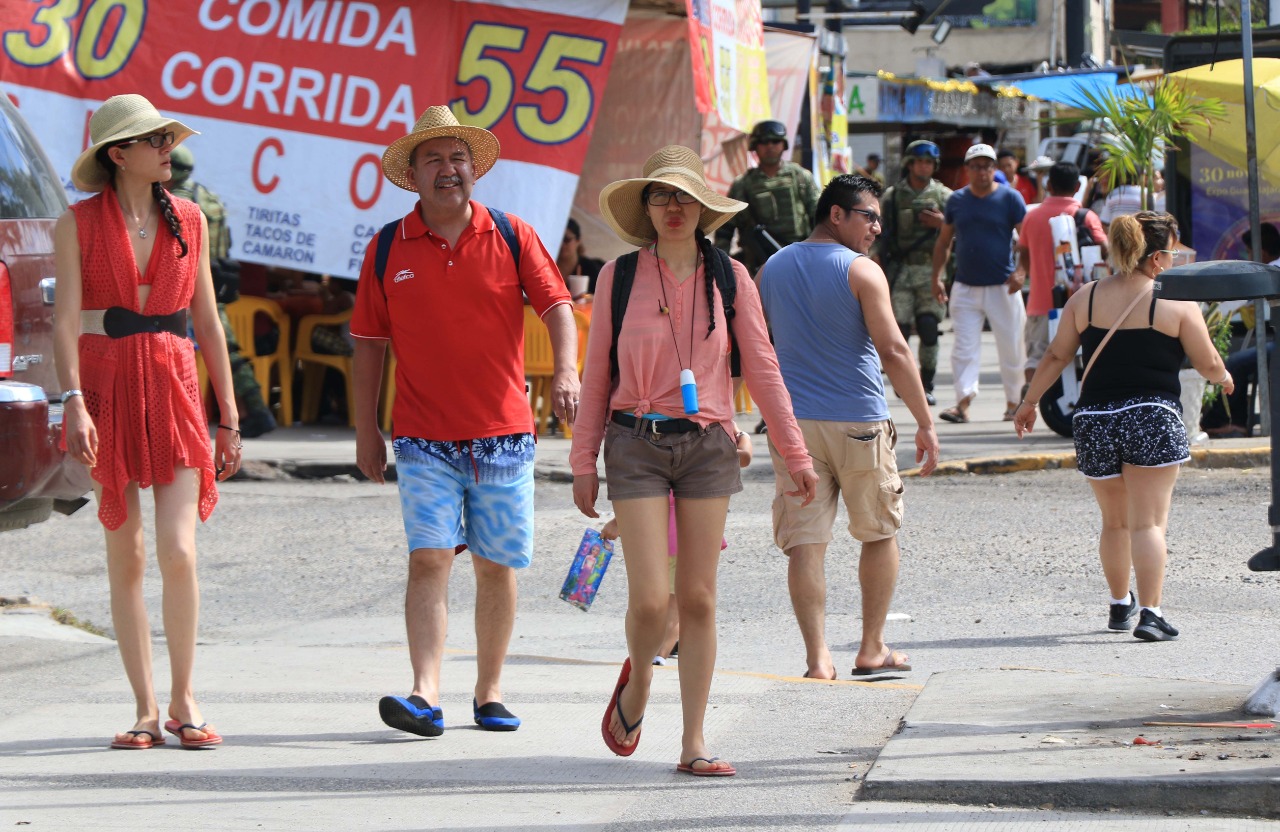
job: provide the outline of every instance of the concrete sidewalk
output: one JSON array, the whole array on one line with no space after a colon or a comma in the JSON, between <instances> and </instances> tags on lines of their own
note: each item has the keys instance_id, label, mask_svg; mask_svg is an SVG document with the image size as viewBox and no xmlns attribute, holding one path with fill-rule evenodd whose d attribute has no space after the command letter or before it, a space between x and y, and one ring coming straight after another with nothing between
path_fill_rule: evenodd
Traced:
<instances>
[{"instance_id":1,"label":"concrete sidewalk","mask_svg":"<svg viewBox=\"0 0 1280 832\"><path fill-rule=\"evenodd\" d=\"M1181 726L1144 726L1144 722L1206 722L1274 725L1274 719L1241 715L1240 705L1250 691L1242 686L1204 682L1022 669L935 672L907 714L901 731L890 739L867 776L861 796L869 799L1087 808L1125 807L1150 811L1213 812L1280 817L1280 730Z\"/></svg>"}]
</instances>

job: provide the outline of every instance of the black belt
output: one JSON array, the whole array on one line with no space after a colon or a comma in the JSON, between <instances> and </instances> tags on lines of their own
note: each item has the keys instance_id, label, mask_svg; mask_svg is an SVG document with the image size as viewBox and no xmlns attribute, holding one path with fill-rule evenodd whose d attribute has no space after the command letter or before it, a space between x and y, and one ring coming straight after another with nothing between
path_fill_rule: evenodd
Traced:
<instances>
[{"instance_id":1,"label":"black belt","mask_svg":"<svg viewBox=\"0 0 1280 832\"><path fill-rule=\"evenodd\" d=\"M630 413L622 411L613 411L611 418L613 422L629 428L635 428L639 422L643 428L649 431L655 436L666 434L695 432L703 429L701 425L691 420L685 419L654 419L638 417Z\"/></svg>"},{"instance_id":2,"label":"black belt","mask_svg":"<svg viewBox=\"0 0 1280 832\"><path fill-rule=\"evenodd\" d=\"M167 315L151 316L143 315L123 307L110 307L104 311L102 325L106 335L116 339L138 334L168 332L181 337L186 337L188 333L187 310L183 309Z\"/></svg>"}]
</instances>

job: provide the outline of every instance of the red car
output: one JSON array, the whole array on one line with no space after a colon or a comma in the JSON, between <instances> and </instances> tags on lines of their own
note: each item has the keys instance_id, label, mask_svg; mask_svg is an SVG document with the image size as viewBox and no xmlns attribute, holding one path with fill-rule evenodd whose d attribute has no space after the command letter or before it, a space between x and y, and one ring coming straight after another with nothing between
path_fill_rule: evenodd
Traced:
<instances>
[{"instance_id":1,"label":"red car","mask_svg":"<svg viewBox=\"0 0 1280 832\"><path fill-rule=\"evenodd\" d=\"M6 96L0 93L0 531L20 528L47 519L54 508L68 514L84 505L91 483L87 467L66 457L59 447L63 410L60 400L61 391L54 364L53 333L54 270L53 233L56 218L66 210L67 202L61 181L25 121Z\"/></svg>"}]
</instances>

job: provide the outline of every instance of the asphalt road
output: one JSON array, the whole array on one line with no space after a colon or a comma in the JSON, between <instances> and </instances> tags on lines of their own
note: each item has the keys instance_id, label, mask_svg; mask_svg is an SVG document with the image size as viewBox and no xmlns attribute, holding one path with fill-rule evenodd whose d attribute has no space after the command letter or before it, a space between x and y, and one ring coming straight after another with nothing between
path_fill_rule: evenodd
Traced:
<instances>
[{"instance_id":1,"label":"asphalt road","mask_svg":"<svg viewBox=\"0 0 1280 832\"><path fill-rule=\"evenodd\" d=\"M1105 630L1106 592L1096 560L1097 511L1084 481L1074 470L909 481L901 574L893 611L908 617L888 624L889 642L912 655L913 673L881 687L780 686L763 705L743 688L753 679L800 675L804 657L786 593L785 561L772 545L768 519L773 475L759 458L745 473L746 491L733 500L720 576L720 671L711 701L756 709L736 721L730 754L740 766L760 756L777 765L770 777L740 778L731 802L704 788L616 790L626 809L606 823L574 825L591 829L830 828L870 817L925 828L962 828L962 823L1020 822L998 810L854 805L857 783L932 671L1016 666L1253 684L1277 664L1280 576L1246 572L1244 560L1270 541L1265 516L1270 494L1269 471L1187 470L1179 482L1169 533L1170 561L1163 609L1184 634L1176 643L1148 644ZM232 482L211 521L199 531L202 591L200 683L206 714L230 735L227 712L235 703L255 702L276 680L290 702L367 704L374 732L373 700L408 685L401 616L405 553L394 486L333 482ZM563 677L523 689L508 686L508 702L605 701L614 671L590 671L588 664L622 659L626 580L622 562L613 564L590 614L569 607L556 597L585 520L572 508L569 485L539 480L537 555L522 579L514 652L526 665L551 656L556 674L581 674L581 686ZM95 707L74 736L106 736L128 723L131 707L113 647L0 637L0 732L17 752L13 733L28 708L84 703ZM99 527L90 507L78 514L0 536L0 595L31 593L109 630L110 619ZM858 639L856 547L842 531L829 554L828 636L845 679ZM245 669L219 666L220 648L269 644L282 668L292 667L291 646L339 645L345 664L303 669L315 690L284 679L245 679ZM452 580L450 648L463 654L473 648L470 568L458 568ZM562 754L601 756L595 724L567 726ZM85 773L75 788L106 789L107 801L128 804L146 783L100 782ZM1110 815L1102 828L1183 828L1145 817ZM1098 815L1041 812L1025 819L1074 826ZM0 765L4 789L28 788L15 757ZM459 691L470 687L469 661L450 659L445 669ZM146 593L159 635L159 579L152 566ZM666 758L678 749L670 724L653 730ZM418 784L403 797L431 807L431 785ZM674 721L674 684L654 696ZM326 786L296 788L319 802ZM360 828L414 828L389 821ZM482 791L467 793L478 806L488 800Z\"/></svg>"}]
</instances>

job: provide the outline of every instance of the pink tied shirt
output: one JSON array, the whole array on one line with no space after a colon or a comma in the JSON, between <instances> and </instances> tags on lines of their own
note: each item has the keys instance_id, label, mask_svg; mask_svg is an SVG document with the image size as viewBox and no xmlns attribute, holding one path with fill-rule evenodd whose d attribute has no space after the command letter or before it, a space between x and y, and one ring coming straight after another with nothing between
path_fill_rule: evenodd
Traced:
<instances>
[{"instance_id":1,"label":"pink tied shirt","mask_svg":"<svg viewBox=\"0 0 1280 832\"><path fill-rule=\"evenodd\" d=\"M663 266L660 277L657 257L642 248L618 346L619 386L611 392L612 289L615 261L606 264L599 275L570 459L574 476L597 473L597 460L604 432L614 410L641 415L655 412L674 418L688 418L704 426L718 422L732 439L735 435L729 338L719 291L715 291L716 328L707 338L708 306L702 265L682 284ZM741 356L741 368L753 399L769 425L769 435L792 473L812 467L767 331L757 288L744 267L735 261L736 288L734 330ZM697 382L700 413L685 415L679 381L682 361L692 368ZM669 315L660 312L663 305L669 306Z\"/></svg>"}]
</instances>

